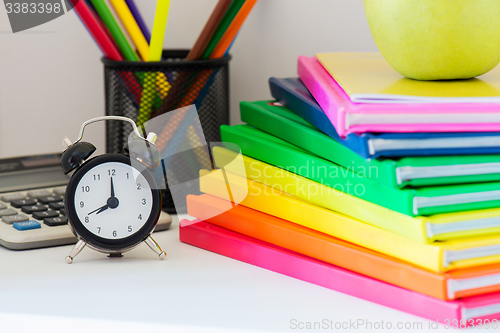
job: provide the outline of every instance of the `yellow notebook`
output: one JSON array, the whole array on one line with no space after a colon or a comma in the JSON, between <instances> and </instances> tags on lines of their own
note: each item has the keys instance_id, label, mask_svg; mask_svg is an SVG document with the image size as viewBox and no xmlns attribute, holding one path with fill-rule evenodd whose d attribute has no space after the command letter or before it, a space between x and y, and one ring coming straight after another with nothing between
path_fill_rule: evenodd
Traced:
<instances>
[{"instance_id":1,"label":"yellow notebook","mask_svg":"<svg viewBox=\"0 0 500 333\"><path fill-rule=\"evenodd\" d=\"M201 171L200 188L202 192L216 196L226 200L245 193L246 197L240 204L247 207L281 218L373 250L408 262L420 267L436 272L444 272L460 268L480 266L500 261L500 236L478 237L466 239L428 244L415 241L373 226L330 210L313 205L273 188L226 171L224 175L220 172ZM226 184L230 186L232 192L228 194Z\"/></svg>"},{"instance_id":2,"label":"yellow notebook","mask_svg":"<svg viewBox=\"0 0 500 333\"><path fill-rule=\"evenodd\" d=\"M228 171L286 192L312 204L339 212L367 223L412 239L421 242L430 242L500 233L498 222L500 218L500 208L442 214L427 216L411 217L361 199L266 163L221 147L215 147L213 151L216 165ZM244 164L244 168L239 164L230 163L239 157Z\"/></svg>"},{"instance_id":3,"label":"yellow notebook","mask_svg":"<svg viewBox=\"0 0 500 333\"><path fill-rule=\"evenodd\" d=\"M406 78L402 76L393 69L379 53L322 53L315 56L324 67L350 97L351 101L361 103L392 103L415 102L450 103L486 103L491 102L496 103L500 102L500 66L494 69L488 73L477 78L466 80L434 81L419 81Z\"/></svg>"}]
</instances>

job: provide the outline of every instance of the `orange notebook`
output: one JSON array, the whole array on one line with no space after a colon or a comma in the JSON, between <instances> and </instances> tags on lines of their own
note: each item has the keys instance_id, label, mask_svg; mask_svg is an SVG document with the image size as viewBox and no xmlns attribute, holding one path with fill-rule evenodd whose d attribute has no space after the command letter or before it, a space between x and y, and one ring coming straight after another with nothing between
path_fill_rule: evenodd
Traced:
<instances>
[{"instance_id":1,"label":"orange notebook","mask_svg":"<svg viewBox=\"0 0 500 333\"><path fill-rule=\"evenodd\" d=\"M227 229L300 253L382 281L444 300L449 300L492 292L500 290L500 264L463 269L440 274L428 271L391 257L293 223L243 206L239 204L227 212L227 201L207 194L198 196L188 195L187 202L189 215Z\"/></svg>"}]
</instances>

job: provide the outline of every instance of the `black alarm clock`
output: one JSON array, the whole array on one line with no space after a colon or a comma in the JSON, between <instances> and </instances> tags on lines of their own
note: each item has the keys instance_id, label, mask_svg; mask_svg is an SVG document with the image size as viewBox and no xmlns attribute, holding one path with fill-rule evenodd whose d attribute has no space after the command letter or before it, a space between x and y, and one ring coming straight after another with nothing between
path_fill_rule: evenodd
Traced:
<instances>
[{"instance_id":1,"label":"black alarm clock","mask_svg":"<svg viewBox=\"0 0 500 333\"><path fill-rule=\"evenodd\" d=\"M65 174L72 174L66 190L65 203L69 224L78 241L66 261L71 264L72 260L86 245L98 251L110 254L110 256L118 256L144 242L163 259L166 255L151 236L161 214L161 194L155 178L149 168L159 166L161 156L154 144L157 136L152 132L145 138L141 136L134 121L126 117L107 116L91 119L82 125L80 138L74 144L66 137L62 143L68 148L62 154L61 165ZM90 158L96 149L91 143L81 141L86 125L102 120L122 120L132 124L136 138L125 147L125 154L114 154L110 153Z\"/></svg>"}]
</instances>

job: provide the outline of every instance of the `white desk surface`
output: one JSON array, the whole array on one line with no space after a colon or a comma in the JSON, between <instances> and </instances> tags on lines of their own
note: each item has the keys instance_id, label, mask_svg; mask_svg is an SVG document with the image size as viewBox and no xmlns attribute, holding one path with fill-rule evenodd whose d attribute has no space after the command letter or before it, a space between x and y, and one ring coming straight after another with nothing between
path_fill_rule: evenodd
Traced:
<instances>
[{"instance_id":1,"label":"white desk surface","mask_svg":"<svg viewBox=\"0 0 500 333\"><path fill-rule=\"evenodd\" d=\"M422 329L400 330L412 332L450 332L441 324L438 329L431 329L427 320L304 282L206 251L180 242L178 238L178 219L175 215L171 230L153 234L156 240L167 253L167 259L162 261L144 244L129 252L122 258L109 258L104 254L85 248L69 266L64 260L73 246L66 246L24 251L12 251L0 247L0 332L18 331L33 332L83 332L96 331L143 332L147 330L165 332L234 332L245 331L268 332L311 332L316 330L299 329L298 323L330 321L342 323L351 321L364 320L374 323L391 322L394 332L398 322L405 324L422 323ZM361 332L372 331L361 325L358 329L344 329L340 330ZM340 331L325 328L316 331ZM291 321L296 319L297 327Z\"/></svg>"}]
</instances>

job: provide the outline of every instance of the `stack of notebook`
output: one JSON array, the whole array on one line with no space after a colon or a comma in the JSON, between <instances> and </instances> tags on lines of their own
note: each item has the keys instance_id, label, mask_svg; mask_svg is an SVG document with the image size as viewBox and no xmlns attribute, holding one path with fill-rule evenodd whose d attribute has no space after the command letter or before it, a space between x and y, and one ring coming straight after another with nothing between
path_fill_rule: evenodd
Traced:
<instances>
[{"instance_id":1,"label":"stack of notebook","mask_svg":"<svg viewBox=\"0 0 500 333\"><path fill-rule=\"evenodd\" d=\"M433 320L458 320L477 325L487 319L500 318L500 155L500 121L500 68L477 79L463 81L421 82L402 78L377 54L352 54L321 54L311 58L299 57L299 79L270 79L271 91L275 101L241 102L241 118L247 125L221 126L221 135L227 146L214 149L214 162L224 172L206 172L200 179L202 195L188 197L188 213L199 220L182 222L180 236L184 242L287 275ZM237 146L241 149L243 169L231 162L240 157ZM228 210L228 201L238 202Z\"/></svg>"}]
</instances>

